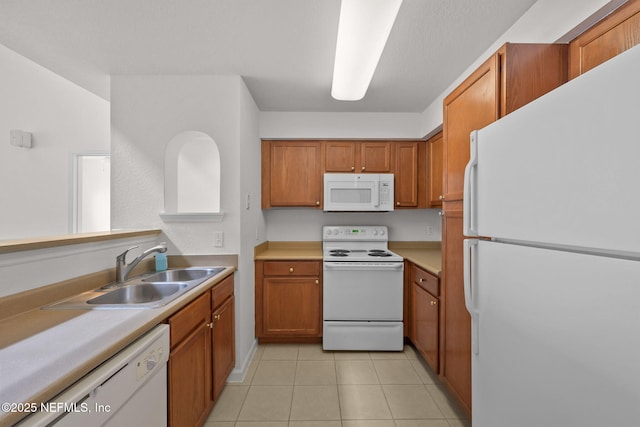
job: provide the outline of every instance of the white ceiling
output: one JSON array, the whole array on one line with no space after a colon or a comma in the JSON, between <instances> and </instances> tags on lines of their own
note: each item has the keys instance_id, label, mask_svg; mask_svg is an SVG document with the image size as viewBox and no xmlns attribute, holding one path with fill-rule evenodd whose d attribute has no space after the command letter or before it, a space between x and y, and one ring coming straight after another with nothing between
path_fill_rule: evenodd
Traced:
<instances>
[{"instance_id":1,"label":"white ceiling","mask_svg":"<svg viewBox=\"0 0 640 427\"><path fill-rule=\"evenodd\" d=\"M330 93L340 0L1 0L0 5L0 43L109 100L109 74L192 74L241 75L261 111L298 111L421 112L530 7L536 0L404 0L397 19L367 94L362 101L344 102L332 100Z\"/></svg>"}]
</instances>

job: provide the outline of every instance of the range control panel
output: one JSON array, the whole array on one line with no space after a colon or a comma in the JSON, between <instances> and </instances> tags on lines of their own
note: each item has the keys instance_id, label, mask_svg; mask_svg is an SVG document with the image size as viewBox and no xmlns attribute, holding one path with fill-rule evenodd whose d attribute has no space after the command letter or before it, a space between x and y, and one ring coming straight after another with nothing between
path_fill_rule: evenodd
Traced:
<instances>
[{"instance_id":1,"label":"range control panel","mask_svg":"<svg viewBox=\"0 0 640 427\"><path fill-rule=\"evenodd\" d=\"M323 226L323 241L386 241L388 238L388 230L386 226Z\"/></svg>"}]
</instances>

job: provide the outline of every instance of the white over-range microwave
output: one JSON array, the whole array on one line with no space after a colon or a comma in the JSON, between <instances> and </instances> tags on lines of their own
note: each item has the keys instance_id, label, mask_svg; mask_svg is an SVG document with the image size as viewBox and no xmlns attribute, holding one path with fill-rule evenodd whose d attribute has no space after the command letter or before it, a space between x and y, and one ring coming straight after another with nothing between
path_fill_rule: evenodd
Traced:
<instances>
[{"instance_id":1,"label":"white over-range microwave","mask_svg":"<svg viewBox=\"0 0 640 427\"><path fill-rule=\"evenodd\" d=\"M342 173L324 173L324 211L351 211L355 212L370 211L394 211L394 174L364 174Z\"/></svg>"}]
</instances>

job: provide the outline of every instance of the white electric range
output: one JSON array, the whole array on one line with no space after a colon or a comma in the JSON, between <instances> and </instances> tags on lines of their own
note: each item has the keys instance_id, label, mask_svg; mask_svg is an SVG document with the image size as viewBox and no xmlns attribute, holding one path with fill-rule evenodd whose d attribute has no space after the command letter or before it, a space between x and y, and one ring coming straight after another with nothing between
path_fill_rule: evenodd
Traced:
<instances>
[{"instance_id":1,"label":"white electric range","mask_svg":"<svg viewBox=\"0 0 640 427\"><path fill-rule=\"evenodd\" d=\"M386 226L323 226L323 350L336 350L402 351L404 332L403 324L403 275L404 267L403 258L388 250L388 230Z\"/></svg>"}]
</instances>

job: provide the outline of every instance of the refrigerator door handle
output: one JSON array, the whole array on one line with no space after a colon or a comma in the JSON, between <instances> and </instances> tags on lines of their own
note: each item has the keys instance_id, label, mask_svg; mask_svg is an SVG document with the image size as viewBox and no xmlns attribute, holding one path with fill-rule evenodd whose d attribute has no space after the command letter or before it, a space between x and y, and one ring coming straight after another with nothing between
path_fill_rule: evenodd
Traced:
<instances>
[{"instance_id":1,"label":"refrigerator door handle","mask_svg":"<svg viewBox=\"0 0 640 427\"><path fill-rule=\"evenodd\" d=\"M475 187L476 177L476 170L478 162L477 135L477 130L470 133L470 159L465 168L464 174L463 189L464 194L463 203L463 234L466 236L479 236L476 226L476 219L474 216L476 211L475 207L476 201Z\"/></svg>"},{"instance_id":2,"label":"refrigerator door handle","mask_svg":"<svg viewBox=\"0 0 640 427\"><path fill-rule=\"evenodd\" d=\"M464 239L464 285L465 305L471 316L472 324L471 337L473 354L479 355L479 314L476 308L477 302L475 298L477 290L475 287L477 283L477 271L475 259L477 256L478 239Z\"/></svg>"}]
</instances>

